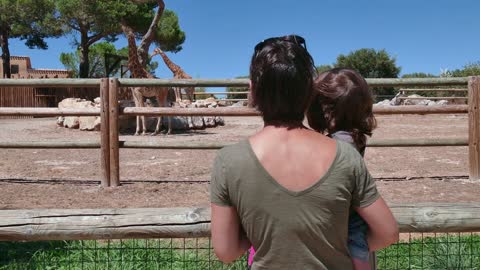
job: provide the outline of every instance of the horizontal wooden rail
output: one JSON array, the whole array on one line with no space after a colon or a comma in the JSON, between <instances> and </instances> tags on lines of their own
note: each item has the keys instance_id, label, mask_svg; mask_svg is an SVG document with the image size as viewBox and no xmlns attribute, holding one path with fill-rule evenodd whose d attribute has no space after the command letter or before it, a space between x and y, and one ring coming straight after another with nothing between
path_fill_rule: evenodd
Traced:
<instances>
[{"instance_id":1,"label":"horizontal wooden rail","mask_svg":"<svg viewBox=\"0 0 480 270\"><path fill-rule=\"evenodd\" d=\"M82 140L84 141L0 141L0 149L4 148L19 149L91 149L100 148L101 144L99 140L88 141Z\"/></svg>"},{"instance_id":2,"label":"horizontal wooden rail","mask_svg":"<svg viewBox=\"0 0 480 270\"><path fill-rule=\"evenodd\" d=\"M247 94L250 92L246 91L241 91L243 92L194 92L195 95L209 94L214 95L221 95L238 94Z\"/></svg>"},{"instance_id":3,"label":"horizontal wooden rail","mask_svg":"<svg viewBox=\"0 0 480 270\"><path fill-rule=\"evenodd\" d=\"M155 116L159 115L172 116L260 116L259 112L252 108L233 108L229 107L219 108L183 108L135 107L125 107L121 113L127 115L144 115ZM100 108L65 109L53 108L38 108L0 107L0 116L100 116ZM421 106L411 105L409 106L374 106L373 110L375 114L441 114L468 113L468 105L432 106Z\"/></svg>"},{"instance_id":4,"label":"horizontal wooden rail","mask_svg":"<svg viewBox=\"0 0 480 270\"><path fill-rule=\"evenodd\" d=\"M233 102L244 101L248 101L248 99L237 99L233 98L231 99L227 98L225 99L216 99L219 101L229 101Z\"/></svg>"},{"instance_id":5,"label":"horizontal wooden rail","mask_svg":"<svg viewBox=\"0 0 480 270\"><path fill-rule=\"evenodd\" d=\"M128 209L43 209L21 210L0 210L0 241L24 241L57 240L117 239L140 238L185 238L206 237L210 236L210 210L206 208L150 208ZM441 203L417 204L394 204L390 206L399 226L401 232L408 233L480 232L480 206L475 203L457 203L453 204Z\"/></svg>"},{"instance_id":6,"label":"horizontal wooden rail","mask_svg":"<svg viewBox=\"0 0 480 270\"><path fill-rule=\"evenodd\" d=\"M431 89L400 89L399 92L436 92L468 92L468 89L454 89L438 88L435 88Z\"/></svg>"},{"instance_id":7,"label":"horizontal wooden rail","mask_svg":"<svg viewBox=\"0 0 480 270\"><path fill-rule=\"evenodd\" d=\"M120 86L178 86L211 87L249 87L249 79L169 79L118 79ZM468 83L468 77L458 77L456 78L376 78L366 79L368 84L373 87L413 86L466 86Z\"/></svg>"},{"instance_id":8,"label":"horizontal wooden rail","mask_svg":"<svg viewBox=\"0 0 480 270\"><path fill-rule=\"evenodd\" d=\"M443 106L439 105L431 106L407 105L409 106L374 106L373 111L374 113L379 115L398 114L463 114L468 113L468 105L453 105Z\"/></svg>"},{"instance_id":9,"label":"horizontal wooden rail","mask_svg":"<svg viewBox=\"0 0 480 270\"><path fill-rule=\"evenodd\" d=\"M413 139L386 139L382 140L372 139L367 142L368 147L428 147L451 146L468 146L468 138L417 138ZM163 149L188 149L192 150L213 149L219 149L232 144L235 142L204 142L166 142L162 140L154 141L150 140L148 141L119 141L119 147L124 148ZM100 141L96 140L89 140L87 141L11 141L0 141L0 149L4 148L19 149L38 149L42 148L47 149L89 149L100 148Z\"/></svg>"},{"instance_id":10,"label":"horizontal wooden rail","mask_svg":"<svg viewBox=\"0 0 480 270\"><path fill-rule=\"evenodd\" d=\"M195 79L187 80L183 79L179 80L175 79L118 79L121 86L184 86L207 87L248 87L249 83L249 79ZM369 85L374 87L391 86L438 86L467 85L468 81L468 77L460 77L456 78L386 78L366 79ZM24 86L47 87L63 87L67 86L76 87L99 87L101 79L0 79L0 86Z\"/></svg>"},{"instance_id":11,"label":"horizontal wooden rail","mask_svg":"<svg viewBox=\"0 0 480 270\"><path fill-rule=\"evenodd\" d=\"M453 100L457 99L462 100L466 100L469 98L467 97L397 97L398 99L407 100L443 100Z\"/></svg>"},{"instance_id":12,"label":"horizontal wooden rail","mask_svg":"<svg viewBox=\"0 0 480 270\"><path fill-rule=\"evenodd\" d=\"M100 116L100 108L93 108L71 109L47 108L40 108L32 107L28 108L12 107L0 107L0 116Z\"/></svg>"},{"instance_id":13,"label":"horizontal wooden rail","mask_svg":"<svg viewBox=\"0 0 480 270\"><path fill-rule=\"evenodd\" d=\"M260 116L259 112L252 108L233 108L229 107L219 108L174 108L142 107L144 108L136 107L125 107L121 113L127 115L143 115L156 116L160 115L169 116ZM374 106L374 114L441 114L464 113L468 113L468 105L432 106L418 106L412 105L410 106Z\"/></svg>"},{"instance_id":14,"label":"horizontal wooden rail","mask_svg":"<svg viewBox=\"0 0 480 270\"><path fill-rule=\"evenodd\" d=\"M100 86L101 79L0 79L0 87L21 87L25 86L40 87L77 87L94 88Z\"/></svg>"}]
</instances>

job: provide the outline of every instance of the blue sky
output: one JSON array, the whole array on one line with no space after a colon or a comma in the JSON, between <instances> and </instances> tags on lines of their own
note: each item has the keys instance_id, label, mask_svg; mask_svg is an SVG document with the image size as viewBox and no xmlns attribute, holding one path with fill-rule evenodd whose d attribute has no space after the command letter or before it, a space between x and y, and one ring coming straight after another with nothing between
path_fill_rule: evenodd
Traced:
<instances>
[{"instance_id":1,"label":"blue sky","mask_svg":"<svg viewBox=\"0 0 480 270\"><path fill-rule=\"evenodd\" d=\"M396 0L303 0L254 0L232 1L212 0L208 1L192 0L165 0L166 7L176 12L179 17L181 27L186 33L186 40L183 46L183 50L176 54L169 54L170 58L194 78L230 78L248 74L248 65L255 44L268 37L295 33L305 37L308 49L314 58L317 65L334 63L338 54L346 54L356 49L365 48L385 49L392 55L396 57L397 63L402 69L401 74L416 72L424 72L439 74L441 69L457 69L468 63L480 60L479 47L480 42L478 12L480 8L480 0ZM69 38L49 40L49 51L30 50L18 40L11 40L10 47L11 55L27 55L31 57L34 68L64 68L58 59L61 52L70 52L75 49L71 47ZM159 65L155 75L162 78L171 78L172 74L158 57ZM116 43L118 48L126 46L126 39L122 38Z\"/></svg>"}]
</instances>

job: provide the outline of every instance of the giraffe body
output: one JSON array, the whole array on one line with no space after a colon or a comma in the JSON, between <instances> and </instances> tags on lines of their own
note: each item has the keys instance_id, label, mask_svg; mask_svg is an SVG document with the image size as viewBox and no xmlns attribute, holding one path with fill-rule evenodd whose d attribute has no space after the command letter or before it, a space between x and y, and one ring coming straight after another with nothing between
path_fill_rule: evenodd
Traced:
<instances>
[{"instance_id":1,"label":"giraffe body","mask_svg":"<svg viewBox=\"0 0 480 270\"><path fill-rule=\"evenodd\" d=\"M135 36L132 29L126 26L122 26L122 28L127 37L129 50L128 61L128 67L133 78L156 78L147 71L139 61L137 53L137 48L135 40ZM156 97L160 107L168 107L168 87L130 87L136 107L145 107L144 97ZM146 129L145 116L136 116L136 130L135 135L146 135ZM158 116L156 128L152 135L158 134L160 132L161 124L161 116ZM168 127L167 134L171 134L171 118L168 116Z\"/></svg>"}]
</instances>

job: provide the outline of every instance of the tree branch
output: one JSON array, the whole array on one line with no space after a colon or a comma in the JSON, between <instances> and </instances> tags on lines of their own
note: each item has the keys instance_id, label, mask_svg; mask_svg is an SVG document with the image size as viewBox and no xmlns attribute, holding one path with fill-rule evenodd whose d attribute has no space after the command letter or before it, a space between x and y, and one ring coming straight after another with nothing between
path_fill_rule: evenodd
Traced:
<instances>
[{"instance_id":1,"label":"tree branch","mask_svg":"<svg viewBox=\"0 0 480 270\"><path fill-rule=\"evenodd\" d=\"M158 9L156 14L147 32L143 37L141 41L140 45L137 50L137 52L140 57L140 62L144 65L146 64L146 60L149 47L151 44L154 38L155 32L157 30L158 24L163 13L165 9L165 4L163 0L157 0L158 4Z\"/></svg>"}]
</instances>

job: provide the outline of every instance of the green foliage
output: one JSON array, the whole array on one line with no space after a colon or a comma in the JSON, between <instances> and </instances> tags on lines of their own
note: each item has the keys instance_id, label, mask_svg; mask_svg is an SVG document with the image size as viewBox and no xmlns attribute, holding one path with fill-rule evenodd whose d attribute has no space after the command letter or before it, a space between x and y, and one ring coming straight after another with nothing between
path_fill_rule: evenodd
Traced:
<instances>
[{"instance_id":1,"label":"green foliage","mask_svg":"<svg viewBox=\"0 0 480 270\"><path fill-rule=\"evenodd\" d=\"M79 77L88 77L92 70L90 67L89 47L99 40L115 41L118 35L122 33L121 28L121 24L123 23L133 28L138 38L147 33L156 13L155 9L159 5L152 1L140 4L132 1L102 0L56 0L57 8L60 14L59 18L66 27L67 32L74 34L73 44L80 50L79 65ZM158 24L157 30L152 41L160 44L165 51L177 51L181 50L181 45L185 39L185 33L181 31L178 23L178 19L175 13L169 10L165 10ZM150 63L148 68L154 68L157 63Z\"/></svg>"},{"instance_id":2,"label":"green foliage","mask_svg":"<svg viewBox=\"0 0 480 270\"><path fill-rule=\"evenodd\" d=\"M25 41L25 45L31 48L47 49L48 46L44 39L50 37L58 37L61 33L61 29L55 17L55 6L53 0L0 0L0 41L2 52L2 59L4 63L4 73L10 76L10 67L9 63L10 52L8 40L18 38Z\"/></svg>"},{"instance_id":3,"label":"green foliage","mask_svg":"<svg viewBox=\"0 0 480 270\"><path fill-rule=\"evenodd\" d=\"M117 50L113 44L108 42L100 42L93 45L89 47L89 67L88 78L101 78L107 76L106 71L105 54L116 55L122 56L126 58L128 57L128 49L127 47ZM60 58L61 63L68 69L73 72L73 77L79 77L79 69L78 69L80 61L80 49L75 52L69 53L61 53ZM110 76L116 76L120 77L120 65L126 61L119 61L113 68ZM147 70L153 73L153 72L158 66L158 62L154 61L148 63Z\"/></svg>"},{"instance_id":4,"label":"green foliage","mask_svg":"<svg viewBox=\"0 0 480 270\"><path fill-rule=\"evenodd\" d=\"M438 76L428 73L418 72L414 72L416 73L411 73L402 75L402 78L433 78L438 77Z\"/></svg>"},{"instance_id":5,"label":"green foliage","mask_svg":"<svg viewBox=\"0 0 480 270\"><path fill-rule=\"evenodd\" d=\"M195 92L204 93L206 94L195 94L195 99L198 100L206 99L207 98L212 97L212 94L208 94L205 87L197 87L196 89L195 87Z\"/></svg>"},{"instance_id":6,"label":"green foliage","mask_svg":"<svg viewBox=\"0 0 480 270\"><path fill-rule=\"evenodd\" d=\"M462 69L458 69L451 71L451 76L454 77L460 77L475 76L480 75L480 61L476 62L465 65Z\"/></svg>"},{"instance_id":7,"label":"green foliage","mask_svg":"<svg viewBox=\"0 0 480 270\"><path fill-rule=\"evenodd\" d=\"M43 270L47 269L56 270L79 269L90 270L99 269L122 270L133 270L140 269L144 270L173 269L228 269L235 270L246 269L246 257L226 266L218 260L209 248L209 243L207 239L192 240L170 239L160 239L158 240L130 240L116 241L112 240L105 243L94 241L51 241L22 243L16 242L0 242L0 254L7 254L4 260L0 255L0 270L19 269Z\"/></svg>"},{"instance_id":8,"label":"green foliage","mask_svg":"<svg viewBox=\"0 0 480 270\"><path fill-rule=\"evenodd\" d=\"M246 87L227 87L226 90L226 92L248 92L250 88ZM247 94L227 94L227 99L245 99L247 98ZM242 79L249 78L249 76L238 76L240 77L236 77L236 79Z\"/></svg>"},{"instance_id":9,"label":"green foliage","mask_svg":"<svg viewBox=\"0 0 480 270\"><path fill-rule=\"evenodd\" d=\"M332 65L321 65L316 67L317 71L318 75L319 74L332 69L333 68Z\"/></svg>"},{"instance_id":10,"label":"green foliage","mask_svg":"<svg viewBox=\"0 0 480 270\"><path fill-rule=\"evenodd\" d=\"M392 57L383 49L378 51L374 49L364 48L351 52L347 55L340 54L337 58L337 62L335 63L335 67L351 68L359 72L364 78L397 78L401 68L396 65L396 59ZM394 94L394 88L374 88L373 92L378 95L390 95Z\"/></svg>"},{"instance_id":11,"label":"green foliage","mask_svg":"<svg viewBox=\"0 0 480 270\"><path fill-rule=\"evenodd\" d=\"M370 49L364 48L352 52L347 55L340 54L337 58L337 62L335 63L335 67L342 67L355 69L357 71L366 78L397 78L400 72L401 68L396 65L396 59L388 54L384 49L377 51L374 49Z\"/></svg>"},{"instance_id":12,"label":"green foliage","mask_svg":"<svg viewBox=\"0 0 480 270\"><path fill-rule=\"evenodd\" d=\"M155 44L160 47L164 51L170 51L175 53L181 50L182 48L181 44L183 44L186 38L185 33L180 29L178 17L174 12L169 10L165 10L161 18L156 32L155 33Z\"/></svg>"}]
</instances>

